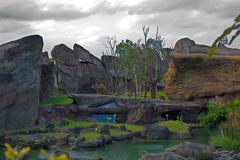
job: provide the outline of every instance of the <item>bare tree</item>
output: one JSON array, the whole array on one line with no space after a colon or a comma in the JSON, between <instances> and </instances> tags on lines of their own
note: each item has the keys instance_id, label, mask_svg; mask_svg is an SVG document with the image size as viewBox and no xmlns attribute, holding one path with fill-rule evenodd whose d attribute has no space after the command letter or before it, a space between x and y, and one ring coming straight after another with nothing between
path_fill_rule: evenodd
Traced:
<instances>
[{"instance_id":1,"label":"bare tree","mask_svg":"<svg viewBox=\"0 0 240 160\"><path fill-rule=\"evenodd\" d=\"M116 52L116 45L117 43L116 36L112 36L114 37L107 37L105 43L105 51L102 53L105 55L118 56Z\"/></svg>"}]
</instances>

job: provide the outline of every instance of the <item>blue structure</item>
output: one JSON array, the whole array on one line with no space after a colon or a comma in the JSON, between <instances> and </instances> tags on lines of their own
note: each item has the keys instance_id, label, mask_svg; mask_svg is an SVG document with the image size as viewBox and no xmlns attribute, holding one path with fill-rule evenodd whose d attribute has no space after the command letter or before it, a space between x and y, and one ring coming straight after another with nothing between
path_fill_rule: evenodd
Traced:
<instances>
[{"instance_id":1,"label":"blue structure","mask_svg":"<svg viewBox=\"0 0 240 160\"><path fill-rule=\"evenodd\" d=\"M94 119L98 122L108 123L108 122L112 123L116 123L116 114L93 114L93 119Z\"/></svg>"}]
</instances>

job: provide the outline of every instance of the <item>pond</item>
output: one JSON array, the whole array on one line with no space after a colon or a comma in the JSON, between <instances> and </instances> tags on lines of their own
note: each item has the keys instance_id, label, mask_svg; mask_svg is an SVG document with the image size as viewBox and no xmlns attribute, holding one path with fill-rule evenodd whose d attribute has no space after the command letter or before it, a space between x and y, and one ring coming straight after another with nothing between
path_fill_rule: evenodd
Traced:
<instances>
[{"instance_id":1,"label":"pond","mask_svg":"<svg viewBox=\"0 0 240 160\"><path fill-rule=\"evenodd\" d=\"M208 144L209 139L209 135L207 131L203 129L195 129L193 133L193 139L189 140L160 140L152 141L140 139L131 140L118 143L114 143L110 145L108 145L102 148L90 149L82 149L78 151L71 151L71 153L70 154L78 159L81 157L82 160L88 160L83 157L102 157L106 160L137 160L140 154L144 152L148 152L155 153L161 152L167 148L175 145L183 143L187 141L193 142L200 143ZM37 160L37 154L33 153L32 152L30 159L33 160Z\"/></svg>"}]
</instances>

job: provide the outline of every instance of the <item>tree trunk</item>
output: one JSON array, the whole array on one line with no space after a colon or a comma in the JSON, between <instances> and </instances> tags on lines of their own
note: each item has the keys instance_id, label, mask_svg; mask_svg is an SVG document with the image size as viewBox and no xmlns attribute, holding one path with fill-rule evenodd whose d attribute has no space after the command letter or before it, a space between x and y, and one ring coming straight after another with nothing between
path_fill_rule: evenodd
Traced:
<instances>
[{"instance_id":1,"label":"tree trunk","mask_svg":"<svg viewBox=\"0 0 240 160\"><path fill-rule=\"evenodd\" d=\"M155 99L156 97L156 83L152 83L150 87L151 99Z\"/></svg>"}]
</instances>

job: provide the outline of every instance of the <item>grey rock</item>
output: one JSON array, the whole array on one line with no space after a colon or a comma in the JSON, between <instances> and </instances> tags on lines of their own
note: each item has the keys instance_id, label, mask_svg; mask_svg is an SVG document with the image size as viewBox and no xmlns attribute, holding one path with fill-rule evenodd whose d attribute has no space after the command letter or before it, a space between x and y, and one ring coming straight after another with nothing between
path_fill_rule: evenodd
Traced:
<instances>
[{"instance_id":1,"label":"grey rock","mask_svg":"<svg viewBox=\"0 0 240 160\"><path fill-rule=\"evenodd\" d=\"M175 45L174 50L174 51L185 54L189 54L191 48L197 45L196 44L193 40L192 40L188 38L183 38L179 40L178 40Z\"/></svg>"},{"instance_id":2,"label":"grey rock","mask_svg":"<svg viewBox=\"0 0 240 160\"><path fill-rule=\"evenodd\" d=\"M75 45L73 50L69 48L63 44L55 46L51 53L53 58L56 63L56 83L58 87L60 93L100 93L105 93L111 92L112 88L112 77L107 73L103 67L101 67L101 62L98 61L97 58L92 55L84 49L84 52L82 47Z\"/></svg>"},{"instance_id":3,"label":"grey rock","mask_svg":"<svg viewBox=\"0 0 240 160\"><path fill-rule=\"evenodd\" d=\"M0 110L0 128L4 128L6 129L13 128L30 127L34 126L36 120L38 116L39 99L40 79L41 72L42 52L43 42L42 37L37 35L33 35L15 41L9 42L0 46Z\"/></svg>"},{"instance_id":4,"label":"grey rock","mask_svg":"<svg viewBox=\"0 0 240 160\"><path fill-rule=\"evenodd\" d=\"M201 144L199 144L187 142L186 143L179 145L173 147L166 150L168 152L173 152L186 158L194 158L196 160L212 160L213 158L213 151L211 147L207 145Z\"/></svg>"},{"instance_id":5,"label":"grey rock","mask_svg":"<svg viewBox=\"0 0 240 160\"><path fill-rule=\"evenodd\" d=\"M102 134L104 134L109 135L110 133L110 129L109 125L103 125L100 129L100 131L98 131Z\"/></svg>"},{"instance_id":6,"label":"grey rock","mask_svg":"<svg viewBox=\"0 0 240 160\"><path fill-rule=\"evenodd\" d=\"M149 125L145 126L142 132L142 137L144 137L150 139L168 139L170 134L170 132L167 127L163 127L158 125Z\"/></svg>"},{"instance_id":7,"label":"grey rock","mask_svg":"<svg viewBox=\"0 0 240 160\"><path fill-rule=\"evenodd\" d=\"M40 100L42 101L48 98L57 94L57 85L55 79L56 81L56 71L55 67L54 62L51 62L48 55L48 52L44 52L42 55L43 57L42 66L41 75L40 92Z\"/></svg>"},{"instance_id":8,"label":"grey rock","mask_svg":"<svg viewBox=\"0 0 240 160\"><path fill-rule=\"evenodd\" d=\"M171 152L166 152L164 153L148 153L143 155L140 160L189 160L175 153Z\"/></svg>"}]
</instances>

